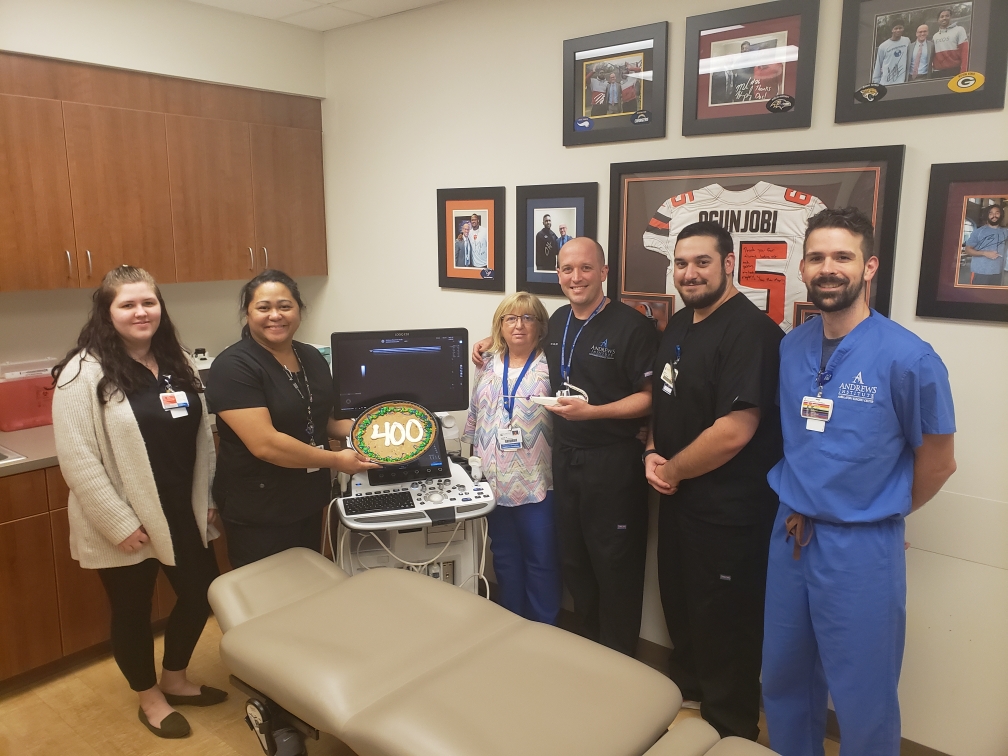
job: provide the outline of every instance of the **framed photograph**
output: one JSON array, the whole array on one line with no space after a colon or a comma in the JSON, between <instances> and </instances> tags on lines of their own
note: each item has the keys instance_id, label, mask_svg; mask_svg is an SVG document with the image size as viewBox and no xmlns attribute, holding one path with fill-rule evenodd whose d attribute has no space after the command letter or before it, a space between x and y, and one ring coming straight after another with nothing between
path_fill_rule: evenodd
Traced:
<instances>
[{"instance_id":1,"label":"framed photograph","mask_svg":"<svg viewBox=\"0 0 1008 756\"><path fill-rule=\"evenodd\" d=\"M837 123L1004 108L1008 48L1004 43L1008 28L1008 5L1002 0L969 0L965 2L938 2L934 0L844 0L835 118Z\"/></svg>"},{"instance_id":2,"label":"framed photograph","mask_svg":"<svg viewBox=\"0 0 1008 756\"><path fill-rule=\"evenodd\" d=\"M441 189L437 190L439 247L439 286L443 288L457 288L504 292L504 257L505 187L500 187Z\"/></svg>"},{"instance_id":3,"label":"framed photograph","mask_svg":"<svg viewBox=\"0 0 1008 756\"><path fill-rule=\"evenodd\" d=\"M635 308L653 322L657 332L664 332L675 309L675 296L663 296L653 295L649 297L623 297L621 301Z\"/></svg>"},{"instance_id":4,"label":"framed photograph","mask_svg":"<svg viewBox=\"0 0 1008 756\"><path fill-rule=\"evenodd\" d=\"M1008 212L1008 161L972 163L940 164L932 165L917 304L917 315L946 318L1008 322L1008 222L1005 217Z\"/></svg>"},{"instance_id":5,"label":"framed photograph","mask_svg":"<svg viewBox=\"0 0 1008 756\"><path fill-rule=\"evenodd\" d=\"M869 304L884 315L889 313L904 146L884 146L847 149L729 156L614 164L611 168L608 296L631 303L676 294L671 263L679 230L697 221L715 221L727 229L735 239L735 283L739 290L787 332L817 313L798 274L808 220L825 208L855 206L872 218L875 228L875 254L880 260L879 270L865 293ZM681 308L681 300L673 299L673 307Z\"/></svg>"},{"instance_id":6,"label":"framed photograph","mask_svg":"<svg viewBox=\"0 0 1008 756\"><path fill-rule=\"evenodd\" d=\"M517 219L516 244L516 277L517 289L543 295L563 296L557 277L557 257L560 247L572 238L586 236L596 240L597 230L598 183L593 183L522 186L516 187Z\"/></svg>"},{"instance_id":7,"label":"framed photograph","mask_svg":"<svg viewBox=\"0 0 1008 756\"><path fill-rule=\"evenodd\" d=\"M683 135L693 135L810 127L820 0L778 0L763 4L686 18L686 55L684 68Z\"/></svg>"},{"instance_id":8,"label":"framed photograph","mask_svg":"<svg viewBox=\"0 0 1008 756\"><path fill-rule=\"evenodd\" d=\"M666 130L667 52L668 22L663 22L564 41L563 48L564 101L563 106L563 145L568 146L665 137Z\"/></svg>"}]
</instances>

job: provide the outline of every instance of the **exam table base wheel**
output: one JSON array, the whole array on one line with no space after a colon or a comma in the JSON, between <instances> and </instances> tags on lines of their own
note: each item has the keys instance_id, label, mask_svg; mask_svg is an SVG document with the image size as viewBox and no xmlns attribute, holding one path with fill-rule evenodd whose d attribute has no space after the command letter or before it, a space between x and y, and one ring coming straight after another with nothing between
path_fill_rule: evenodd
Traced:
<instances>
[{"instance_id":1,"label":"exam table base wheel","mask_svg":"<svg viewBox=\"0 0 1008 756\"><path fill-rule=\"evenodd\" d=\"M282 726L274 717L267 703L259 699L251 698L247 701L245 722L257 737L264 752L267 756L306 756L307 752L305 746L303 736L295 728Z\"/></svg>"}]
</instances>

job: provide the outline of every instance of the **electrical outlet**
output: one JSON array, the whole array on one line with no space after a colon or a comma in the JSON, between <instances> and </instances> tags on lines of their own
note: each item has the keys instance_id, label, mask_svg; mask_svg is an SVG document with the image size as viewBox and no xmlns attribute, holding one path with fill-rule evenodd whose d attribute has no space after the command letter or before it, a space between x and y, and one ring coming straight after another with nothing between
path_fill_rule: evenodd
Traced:
<instances>
[{"instance_id":1,"label":"electrical outlet","mask_svg":"<svg viewBox=\"0 0 1008 756\"><path fill-rule=\"evenodd\" d=\"M442 581L450 585L455 585L455 581L454 577L455 573L455 561L447 561L441 563L441 577Z\"/></svg>"}]
</instances>

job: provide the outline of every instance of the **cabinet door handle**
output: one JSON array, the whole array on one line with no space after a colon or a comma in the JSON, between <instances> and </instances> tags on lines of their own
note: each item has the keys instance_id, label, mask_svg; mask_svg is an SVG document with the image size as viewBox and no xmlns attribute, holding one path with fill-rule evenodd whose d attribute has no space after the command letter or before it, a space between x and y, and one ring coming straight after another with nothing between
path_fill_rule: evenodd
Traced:
<instances>
[{"instance_id":1,"label":"cabinet door handle","mask_svg":"<svg viewBox=\"0 0 1008 756\"><path fill-rule=\"evenodd\" d=\"M68 266L68 278L73 278L73 270L72 266L71 257L69 250L65 250Z\"/></svg>"},{"instance_id":2,"label":"cabinet door handle","mask_svg":"<svg viewBox=\"0 0 1008 756\"><path fill-rule=\"evenodd\" d=\"M263 247L264 255L264 259L265 269L269 269L268 252L266 247Z\"/></svg>"},{"instance_id":3,"label":"cabinet door handle","mask_svg":"<svg viewBox=\"0 0 1008 756\"><path fill-rule=\"evenodd\" d=\"M250 262L249 269L250 271L254 269L254 256L253 249L249 246Z\"/></svg>"},{"instance_id":4,"label":"cabinet door handle","mask_svg":"<svg viewBox=\"0 0 1008 756\"><path fill-rule=\"evenodd\" d=\"M87 259L88 265L88 277L90 278L92 275L92 260L90 251L86 250Z\"/></svg>"}]
</instances>

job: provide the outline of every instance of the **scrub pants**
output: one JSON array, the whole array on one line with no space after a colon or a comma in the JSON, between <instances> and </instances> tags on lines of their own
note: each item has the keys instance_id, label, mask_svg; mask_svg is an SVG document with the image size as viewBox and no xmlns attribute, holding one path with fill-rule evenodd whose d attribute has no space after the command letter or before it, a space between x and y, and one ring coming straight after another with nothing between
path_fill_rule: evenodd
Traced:
<instances>
[{"instance_id":1,"label":"scrub pants","mask_svg":"<svg viewBox=\"0 0 1008 756\"><path fill-rule=\"evenodd\" d=\"M752 499L748 504L764 513L763 520L744 525L711 524L694 516L686 502L677 501L677 496L661 498L657 555L660 593L667 627L674 647L669 660L669 676L679 686L684 698L701 702L701 716L716 729L721 737L734 736L755 740L759 736L760 678L768 547L778 501L776 496Z\"/></svg>"},{"instance_id":2,"label":"scrub pants","mask_svg":"<svg viewBox=\"0 0 1008 756\"><path fill-rule=\"evenodd\" d=\"M248 524L225 520L229 562L233 568L237 568L291 548L301 547L320 552L323 528L323 512L322 511L290 524L279 525L267 524Z\"/></svg>"},{"instance_id":3,"label":"scrub pants","mask_svg":"<svg viewBox=\"0 0 1008 756\"><path fill-rule=\"evenodd\" d=\"M642 444L634 439L624 443L581 450L554 444L553 459L555 510L564 581L572 595L577 630L579 634L630 656L635 654L640 631L642 609L648 516L647 505L647 486L642 459Z\"/></svg>"},{"instance_id":4,"label":"scrub pants","mask_svg":"<svg viewBox=\"0 0 1008 756\"><path fill-rule=\"evenodd\" d=\"M498 506L487 516L493 561L501 605L524 618L548 624L556 624L562 597L562 581L554 516L553 492L549 491L542 501L507 507Z\"/></svg>"},{"instance_id":5,"label":"scrub pants","mask_svg":"<svg viewBox=\"0 0 1008 756\"><path fill-rule=\"evenodd\" d=\"M904 648L906 617L906 574L903 518L860 524L839 524L815 520L810 543L801 550L799 561L793 559L793 541L786 541L785 520L793 511L781 502L771 538L767 584L763 665L763 698L772 749L783 756L822 756L826 725L827 690L832 697L841 732L841 756L899 756L901 728L897 689Z\"/></svg>"}]
</instances>

